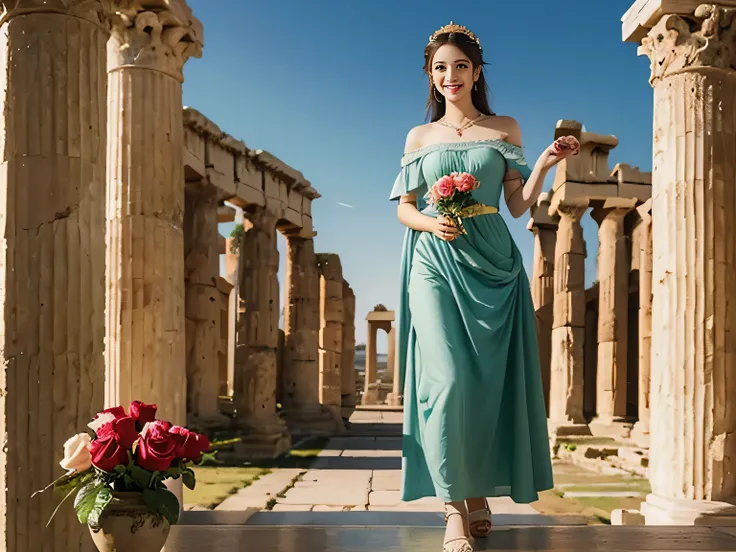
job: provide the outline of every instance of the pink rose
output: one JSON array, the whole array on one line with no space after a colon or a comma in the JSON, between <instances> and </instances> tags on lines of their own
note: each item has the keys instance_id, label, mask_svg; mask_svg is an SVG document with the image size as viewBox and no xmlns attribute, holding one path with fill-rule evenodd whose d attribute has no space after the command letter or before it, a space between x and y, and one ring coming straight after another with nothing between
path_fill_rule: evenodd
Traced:
<instances>
[{"instance_id":1,"label":"pink rose","mask_svg":"<svg viewBox=\"0 0 736 552\"><path fill-rule=\"evenodd\" d=\"M454 179L450 176L442 176L434 185L436 191L440 198L450 198L454 193L456 188Z\"/></svg>"},{"instance_id":2,"label":"pink rose","mask_svg":"<svg viewBox=\"0 0 736 552\"><path fill-rule=\"evenodd\" d=\"M459 192L467 192L473 190L477 188L476 184L476 180L471 174L467 173L459 173L454 176L454 182L456 187Z\"/></svg>"}]
</instances>

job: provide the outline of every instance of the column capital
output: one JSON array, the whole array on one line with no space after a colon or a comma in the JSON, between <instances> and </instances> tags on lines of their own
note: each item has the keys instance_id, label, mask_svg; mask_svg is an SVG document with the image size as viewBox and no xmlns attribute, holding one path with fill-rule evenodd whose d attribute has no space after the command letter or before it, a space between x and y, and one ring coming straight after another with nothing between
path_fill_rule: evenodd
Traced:
<instances>
[{"instance_id":1,"label":"column capital","mask_svg":"<svg viewBox=\"0 0 736 552\"><path fill-rule=\"evenodd\" d=\"M203 44L203 27L200 21L194 17L185 0L116 0L120 3L112 20L112 36L108 44L108 71L114 71L128 67L145 68L160 71L183 83L183 66L190 57L201 57Z\"/></svg>"},{"instance_id":2,"label":"column capital","mask_svg":"<svg viewBox=\"0 0 736 552\"><path fill-rule=\"evenodd\" d=\"M550 207L553 195L549 192L542 192L535 203L530 207L530 219L527 225L527 229L533 232L539 228L547 228L551 230L556 229L559 223L559 215L556 213L550 213Z\"/></svg>"},{"instance_id":3,"label":"column capital","mask_svg":"<svg viewBox=\"0 0 736 552\"><path fill-rule=\"evenodd\" d=\"M4 24L15 16L37 13L58 13L80 18L102 26L109 30L110 26L110 17L113 11L111 4L112 0L0 0L0 24Z\"/></svg>"},{"instance_id":4,"label":"column capital","mask_svg":"<svg viewBox=\"0 0 736 552\"><path fill-rule=\"evenodd\" d=\"M573 222L579 222L582 217L588 208L590 203L588 199L562 200L555 201L554 198L548 210L548 214L552 216L555 214L559 215L561 219L563 218L572 219Z\"/></svg>"},{"instance_id":5,"label":"column capital","mask_svg":"<svg viewBox=\"0 0 736 552\"><path fill-rule=\"evenodd\" d=\"M670 14L664 15L642 40L638 53L649 57L651 61L651 69L650 84L676 74L703 68L711 68L732 71L736 63L736 7L727 7L716 4L702 4L696 8L692 15L680 15Z\"/></svg>"},{"instance_id":6,"label":"column capital","mask_svg":"<svg viewBox=\"0 0 736 552\"><path fill-rule=\"evenodd\" d=\"M652 215L651 213L652 209L652 200L651 198L642 204L636 207L636 209L641 219L647 224L651 223Z\"/></svg>"},{"instance_id":7,"label":"column capital","mask_svg":"<svg viewBox=\"0 0 736 552\"><path fill-rule=\"evenodd\" d=\"M591 217L596 221L599 226L609 217L623 217L635 208L637 201L636 199L620 198L609 198L601 205L595 206L591 212Z\"/></svg>"}]
</instances>

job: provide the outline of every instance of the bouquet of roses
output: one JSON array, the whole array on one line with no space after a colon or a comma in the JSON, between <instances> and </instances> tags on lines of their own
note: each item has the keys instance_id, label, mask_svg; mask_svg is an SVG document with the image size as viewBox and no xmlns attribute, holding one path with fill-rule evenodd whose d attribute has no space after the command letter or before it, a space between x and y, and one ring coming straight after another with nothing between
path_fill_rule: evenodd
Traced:
<instances>
[{"instance_id":1,"label":"bouquet of roses","mask_svg":"<svg viewBox=\"0 0 736 552\"><path fill-rule=\"evenodd\" d=\"M133 401L127 414L121 406L107 409L97 415L88 426L95 433L93 438L86 432L72 436L64 445L64 458L59 465L68 472L50 485L62 493L63 499L52 516L52 520L64 500L76 493L74 505L80 523L86 523L93 529L99 529L100 516L112 500L114 492L140 492L151 511L157 513L173 525L178 521L180 507L177 497L163 486L163 480L181 478L184 485L191 489L195 487L195 475L191 465L202 463L213 456L205 453L211 448L207 437L156 418L157 405Z\"/></svg>"},{"instance_id":2,"label":"bouquet of roses","mask_svg":"<svg viewBox=\"0 0 736 552\"><path fill-rule=\"evenodd\" d=\"M465 233L462 224L462 211L468 207L476 203L472 196L472 191L479 187L480 183L473 175L463 172L454 172L440 178L434 183L425 196L428 203L434 206L438 213L448 219L459 229L461 234Z\"/></svg>"}]
</instances>

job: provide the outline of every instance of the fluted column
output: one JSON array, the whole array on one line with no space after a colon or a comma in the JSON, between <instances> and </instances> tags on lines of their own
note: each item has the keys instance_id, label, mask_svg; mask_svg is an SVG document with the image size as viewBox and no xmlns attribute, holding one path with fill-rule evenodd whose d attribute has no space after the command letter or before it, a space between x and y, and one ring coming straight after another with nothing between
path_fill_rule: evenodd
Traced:
<instances>
[{"instance_id":1,"label":"fluted column","mask_svg":"<svg viewBox=\"0 0 736 552\"><path fill-rule=\"evenodd\" d=\"M341 357L341 389L342 419L349 419L356 408L357 396L355 366L355 326L356 300L354 292L348 282L343 279L343 341Z\"/></svg>"},{"instance_id":2,"label":"fluted column","mask_svg":"<svg viewBox=\"0 0 736 552\"><path fill-rule=\"evenodd\" d=\"M219 235L217 217L219 202L214 188L193 182L186 191L184 221L184 250L186 297L186 341L187 411L189 423L202 429L225 424L226 420L219 416L219 392L220 388L219 355L221 344L221 293L217 286L219 275Z\"/></svg>"},{"instance_id":3,"label":"fluted column","mask_svg":"<svg viewBox=\"0 0 736 552\"><path fill-rule=\"evenodd\" d=\"M632 436L638 445L644 447L649 447L650 427L650 395L651 361L652 305L652 226L651 207L652 203L651 199L636 208L641 219L640 226L639 270L638 350L639 354L638 369L638 420L635 425Z\"/></svg>"},{"instance_id":4,"label":"fluted column","mask_svg":"<svg viewBox=\"0 0 736 552\"><path fill-rule=\"evenodd\" d=\"M172 0L149 10L144 2L133 1L118 9L108 47L108 198L107 272L108 276L106 347L106 401L107 405L126 404L135 399L158 404L160 416L174 423L186 423L185 324L183 223L184 201L182 93L182 67L189 57L201 55L202 28L183 0Z\"/></svg>"},{"instance_id":5,"label":"fluted column","mask_svg":"<svg viewBox=\"0 0 736 552\"><path fill-rule=\"evenodd\" d=\"M0 2L0 44L2 120L0 130L0 376L0 550L16 552L72 552L93 550L87 529L79 525L71 507L62 508L49 530L44 528L58 501L51 492L31 498L32 494L62 474L58 465L65 440L84 429L92 416L102 408L104 400L104 354L105 142L106 108L105 45L109 35L109 15L105 2L63 2L59 0L4 0Z\"/></svg>"},{"instance_id":6,"label":"fluted column","mask_svg":"<svg viewBox=\"0 0 736 552\"><path fill-rule=\"evenodd\" d=\"M336 423L332 412L323 407L320 401L320 369L319 346L320 320L320 277L313 239L287 235L286 262L286 275L284 317L285 339L283 361L283 415L292 432L312 432L329 431L335 428Z\"/></svg>"},{"instance_id":7,"label":"fluted column","mask_svg":"<svg viewBox=\"0 0 736 552\"><path fill-rule=\"evenodd\" d=\"M370 320L368 322L368 329L365 358L364 383L364 389L361 403L364 405L375 405L378 401L377 376L377 339L378 325Z\"/></svg>"},{"instance_id":8,"label":"fluted column","mask_svg":"<svg viewBox=\"0 0 736 552\"><path fill-rule=\"evenodd\" d=\"M616 421L622 421L626 418L627 396L627 372L629 261L627 242L624 232L624 217L635 205L636 199L613 198L605 201L604 205L594 209L591 214L599 226L598 271L599 289L596 417L596 424L609 425Z\"/></svg>"},{"instance_id":9,"label":"fluted column","mask_svg":"<svg viewBox=\"0 0 736 552\"><path fill-rule=\"evenodd\" d=\"M397 342L396 344L397 335L396 328L392 326L388 333L388 343L387 366L387 370L390 370L392 374L392 390L387 397L387 404L394 406L398 406L402 404L402 391L400 388L400 377L398 359L396 354Z\"/></svg>"},{"instance_id":10,"label":"fluted column","mask_svg":"<svg viewBox=\"0 0 736 552\"><path fill-rule=\"evenodd\" d=\"M555 428L558 435L583 433L587 431L583 414L583 388L585 317L585 262L586 250L580 221L588 206L588 200L558 202L550 207L550 213L555 212L560 216L555 249L554 278L555 287L549 408L551 425Z\"/></svg>"},{"instance_id":11,"label":"fluted column","mask_svg":"<svg viewBox=\"0 0 736 552\"><path fill-rule=\"evenodd\" d=\"M342 268L339 256L335 254L319 254L316 258L320 276L320 319L319 342L319 382L320 402L333 413L334 418L339 422L338 429L342 429L341 419L341 356L343 340L343 279Z\"/></svg>"},{"instance_id":12,"label":"fluted column","mask_svg":"<svg viewBox=\"0 0 736 552\"><path fill-rule=\"evenodd\" d=\"M241 209L236 209L235 225L230 237L226 238L225 267L225 277L229 284L233 286L229 294L228 313L228 323L227 332L228 338L227 361L227 396L232 398L234 391L235 355L237 343L237 322L240 315L239 284L238 274L239 270L240 244L239 234L243 231L243 214Z\"/></svg>"},{"instance_id":13,"label":"fluted column","mask_svg":"<svg viewBox=\"0 0 736 552\"><path fill-rule=\"evenodd\" d=\"M647 523L712 525L736 524L736 398L734 351L736 347L736 321L731 310L736 292L736 272L734 268L736 201L734 187L736 173L736 9L710 4L698 7L692 16L665 15L645 37L640 51L651 58L654 93L654 125L652 214L653 262L652 285L651 440L649 473L652 487L645 509Z\"/></svg>"},{"instance_id":14,"label":"fluted column","mask_svg":"<svg viewBox=\"0 0 736 552\"><path fill-rule=\"evenodd\" d=\"M265 208L253 207L244 212L244 231L241 238L239 276L239 292L242 312L238 320L234 396L237 426L243 432L242 445L237 452L249 457L275 457L287 450L290 445L290 438L285 424L276 412L277 357L280 303L278 278L279 256L276 240L276 217Z\"/></svg>"}]
</instances>

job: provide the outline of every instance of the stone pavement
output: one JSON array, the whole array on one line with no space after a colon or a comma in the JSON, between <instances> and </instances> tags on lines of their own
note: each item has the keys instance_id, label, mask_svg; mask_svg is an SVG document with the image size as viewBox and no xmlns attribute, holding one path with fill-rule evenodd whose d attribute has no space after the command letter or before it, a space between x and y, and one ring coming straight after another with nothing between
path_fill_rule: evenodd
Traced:
<instances>
[{"instance_id":1,"label":"stone pavement","mask_svg":"<svg viewBox=\"0 0 736 552\"><path fill-rule=\"evenodd\" d=\"M443 529L438 527L279 527L258 527L245 525L224 527L202 526L175 526L164 552L200 552L204 550L217 552L441 552ZM545 527L502 528L495 531L490 538L475 542L475 550L502 552L518 551L557 552L636 552L641 551L674 552L695 552L736 551L736 531L727 528L683 527L611 527L607 526L565 527Z\"/></svg>"}]
</instances>

